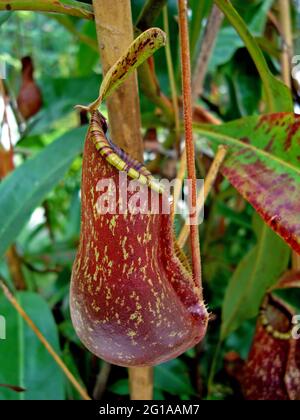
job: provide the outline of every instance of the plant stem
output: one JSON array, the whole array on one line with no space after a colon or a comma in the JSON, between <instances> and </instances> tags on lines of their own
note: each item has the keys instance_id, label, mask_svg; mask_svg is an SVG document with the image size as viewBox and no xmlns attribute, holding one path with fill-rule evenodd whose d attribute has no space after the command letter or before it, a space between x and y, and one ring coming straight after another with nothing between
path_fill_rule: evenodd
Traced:
<instances>
[{"instance_id":1,"label":"plant stem","mask_svg":"<svg viewBox=\"0 0 300 420\"><path fill-rule=\"evenodd\" d=\"M222 345L223 343L221 339L220 339L216 347L213 358L209 374L208 383L208 396L211 396L213 389L214 379L217 367L218 361L220 354L221 348L222 350Z\"/></svg>"},{"instance_id":2,"label":"plant stem","mask_svg":"<svg viewBox=\"0 0 300 420\"><path fill-rule=\"evenodd\" d=\"M93 0L96 24L97 35L104 75L126 51L128 47L133 41L134 37L133 32L130 0ZM143 146L141 134L141 122L136 72L129 77L107 101L111 134L114 141L118 146L122 148L133 158L142 161L143 157Z\"/></svg>"},{"instance_id":3,"label":"plant stem","mask_svg":"<svg viewBox=\"0 0 300 420\"><path fill-rule=\"evenodd\" d=\"M186 145L187 165L188 177L192 183L191 200L190 200L194 215L191 211L190 216L191 225L190 228L190 234L192 258L193 274L196 286L199 287L200 297L202 297L202 285L201 264L200 243L199 238L198 225L193 224L192 220L195 216L197 201L197 186L195 162L195 154L193 138L193 124L192 120L193 116L191 84L191 71L190 54L189 37L187 13L187 4L186 0L178 0L179 14L179 21L180 37L181 51L182 73L183 94L184 110L184 118Z\"/></svg>"},{"instance_id":4,"label":"plant stem","mask_svg":"<svg viewBox=\"0 0 300 420\"><path fill-rule=\"evenodd\" d=\"M8 268L16 290L26 290L26 284L22 269L22 263L20 257L17 252L16 246L14 245L13 245L7 250L6 255L6 259Z\"/></svg>"},{"instance_id":5,"label":"plant stem","mask_svg":"<svg viewBox=\"0 0 300 420\"><path fill-rule=\"evenodd\" d=\"M71 16L93 20L94 16L93 11L90 5L76 1L72 0L68 0L64 3L58 0L0 0L0 11L16 11L20 10L25 11L46 12L59 13L66 14Z\"/></svg>"},{"instance_id":6,"label":"plant stem","mask_svg":"<svg viewBox=\"0 0 300 420\"><path fill-rule=\"evenodd\" d=\"M180 141L181 134L180 125L180 114L179 107L177 90L175 76L173 63L170 44L170 34L168 18L168 6L166 5L163 10L164 30L167 34L167 38L166 47L165 46L167 64L170 83L172 95L172 99L174 111L175 127L176 140L176 144L179 145Z\"/></svg>"},{"instance_id":7,"label":"plant stem","mask_svg":"<svg viewBox=\"0 0 300 420\"><path fill-rule=\"evenodd\" d=\"M74 376L69 370L63 361L31 319L24 310L16 299L9 290L1 278L0 279L0 287L4 293L5 296L11 304L16 310L32 330L50 354L61 369L68 379L84 400L91 400L86 391L80 384Z\"/></svg>"},{"instance_id":8,"label":"plant stem","mask_svg":"<svg viewBox=\"0 0 300 420\"><path fill-rule=\"evenodd\" d=\"M283 42L281 58L282 68L282 77L285 84L291 89L291 61L293 45L292 27L291 20L290 0L278 0L279 7L280 19L281 32L283 36Z\"/></svg>"},{"instance_id":9,"label":"plant stem","mask_svg":"<svg viewBox=\"0 0 300 420\"><path fill-rule=\"evenodd\" d=\"M156 19L157 19L165 5L167 4L167 0L147 0L136 23L136 27L142 31L144 31L150 28L154 23Z\"/></svg>"},{"instance_id":10,"label":"plant stem","mask_svg":"<svg viewBox=\"0 0 300 420\"><path fill-rule=\"evenodd\" d=\"M165 119L168 125L172 126L174 123L174 111L171 103L167 97L161 91L157 77L156 77L154 65L150 65L151 60L149 60L139 67L138 71L139 85L142 92L157 106L162 110ZM147 0L136 22L136 36L142 31L149 29L153 24L161 12L161 11L167 3L167 0Z\"/></svg>"},{"instance_id":11,"label":"plant stem","mask_svg":"<svg viewBox=\"0 0 300 420\"><path fill-rule=\"evenodd\" d=\"M278 0L279 9L280 27L283 38L283 47L281 57L282 68L281 69L282 74L282 78L284 82L290 89L292 88L291 77L291 58L293 54L293 39L291 17L290 0ZM292 254L292 266L296 271L300 270L300 257L298 253L294 252Z\"/></svg>"},{"instance_id":12,"label":"plant stem","mask_svg":"<svg viewBox=\"0 0 300 420\"><path fill-rule=\"evenodd\" d=\"M224 17L223 13L222 13L215 4L214 4L206 25L206 28L201 47L201 50L197 62L194 74L192 86L193 96L193 104L202 95L205 78L209 62L216 40L218 33L223 21Z\"/></svg>"},{"instance_id":13,"label":"plant stem","mask_svg":"<svg viewBox=\"0 0 300 420\"><path fill-rule=\"evenodd\" d=\"M223 146L219 146L218 151L214 160L210 168L204 183L204 191L200 192L198 199L197 208L198 214L205 203L218 175L220 169L223 163L226 156L227 151L227 147ZM184 225L180 233L177 241L180 248L184 247L189 235L188 225ZM204 194L204 199L203 197Z\"/></svg>"},{"instance_id":14,"label":"plant stem","mask_svg":"<svg viewBox=\"0 0 300 420\"><path fill-rule=\"evenodd\" d=\"M177 207L180 196L182 192L182 187L186 172L186 164L187 160L186 153L186 149L184 149L180 157L180 161L179 166L176 177L177 181L175 185L173 197L173 220L174 222ZM185 225L185 228L189 231L188 227L189 226Z\"/></svg>"},{"instance_id":15,"label":"plant stem","mask_svg":"<svg viewBox=\"0 0 300 420\"><path fill-rule=\"evenodd\" d=\"M135 368L129 368L129 378L130 390L131 400L151 400L153 397L153 367L139 367Z\"/></svg>"},{"instance_id":16,"label":"plant stem","mask_svg":"<svg viewBox=\"0 0 300 420\"><path fill-rule=\"evenodd\" d=\"M283 84L274 77L269 68L265 58L262 52L258 46L255 40L252 36L245 23L232 4L229 0L214 0L215 4L219 7L240 36L248 50L255 64L263 83L266 99L267 107L269 112L282 112L283 110L291 112L293 108L293 104L289 92Z\"/></svg>"},{"instance_id":17,"label":"plant stem","mask_svg":"<svg viewBox=\"0 0 300 420\"><path fill-rule=\"evenodd\" d=\"M195 13L193 13L192 23L191 28L190 42L190 46L192 62L196 61L195 60L196 53L199 37L201 36L202 28L202 23L205 16L205 12L206 8L207 7L206 2L202 1L197 6Z\"/></svg>"},{"instance_id":18,"label":"plant stem","mask_svg":"<svg viewBox=\"0 0 300 420\"><path fill-rule=\"evenodd\" d=\"M133 40L133 32L130 0L93 0L95 15L97 33L104 74L109 70L109 69L127 49ZM109 120L113 139L116 144L124 149L130 156L141 161L143 160L143 144L141 134L141 121L137 81L136 74L129 77L121 87L112 95L108 101L108 108ZM132 399L144 399L151 400L153 391L152 368L129 368L129 379Z\"/></svg>"},{"instance_id":19,"label":"plant stem","mask_svg":"<svg viewBox=\"0 0 300 420\"><path fill-rule=\"evenodd\" d=\"M139 86L144 95L148 97L153 103L161 109L164 115L164 118L169 126L174 125L174 110L172 109L172 105L168 98L163 94L160 88L158 80L155 73L155 67L150 64L154 63L154 59L152 58L139 67L138 72ZM153 24L161 12L161 11L166 4L168 0L147 0L145 4L138 19L137 19L135 31L137 36L141 32L150 28Z\"/></svg>"},{"instance_id":20,"label":"plant stem","mask_svg":"<svg viewBox=\"0 0 300 420\"><path fill-rule=\"evenodd\" d=\"M97 378L96 384L93 392L93 396L94 400L101 400L106 388L110 373L111 373L111 364L107 363L108 362L103 361L100 372Z\"/></svg>"}]
</instances>

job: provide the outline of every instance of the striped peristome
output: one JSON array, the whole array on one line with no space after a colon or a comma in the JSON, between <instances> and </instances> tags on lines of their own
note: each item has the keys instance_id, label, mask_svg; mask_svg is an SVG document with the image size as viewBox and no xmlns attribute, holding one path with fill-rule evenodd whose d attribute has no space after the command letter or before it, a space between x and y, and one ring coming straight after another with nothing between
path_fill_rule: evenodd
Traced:
<instances>
[{"instance_id":1,"label":"striped peristome","mask_svg":"<svg viewBox=\"0 0 300 420\"><path fill-rule=\"evenodd\" d=\"M147 186L156 192L161 193L164 191L162 186L152 175L147 169L147 168L138 161L129 156L126 152L111 142L106 136L107 128L107 124L103 115L98 111L93 111L91 117L91 123L89 133L90 137L94 143L96 148L105 159L118 170L126 172L130 178L139 182L143 185Z\"/></svg>"}]
</instances>

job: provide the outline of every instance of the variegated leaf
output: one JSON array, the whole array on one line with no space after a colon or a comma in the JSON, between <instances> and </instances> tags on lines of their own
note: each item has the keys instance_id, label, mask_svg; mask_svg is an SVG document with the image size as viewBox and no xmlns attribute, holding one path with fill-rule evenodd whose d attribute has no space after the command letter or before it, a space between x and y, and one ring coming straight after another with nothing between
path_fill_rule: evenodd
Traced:
<instances>
[{"instance_id":1,"label":"variegated leaf","mask_svg":"<svg viewBox=\"0 0 300 420\"><path fill-rule=\"evenodd\" d=\"M132 73L149 58L160 48L166 44L166 35L160 28L152 28L142 33L138 38L136 38L125 53L110 69L106 74L102 82L100 89L99 96L96 101L89 105L88 109L90 110L97 109L105 99L111 95L124 81Z\"/></svg>"},{"instance_id":2,"label":"variegated leaf","mask_svg":"<svg viewBox=\"0 0 300 420\"><path fill-rule=\"evenodd\" d=\"M212 141L212 145L224 144L229 145L229 150L222 171L232 184L257 211L268 225L286 241L296 252L300 253L300 121L300 117L290 113L278 113L257 117L249 117L218 126L195 126L196 131Z\"/></svg>"}]
</instances>

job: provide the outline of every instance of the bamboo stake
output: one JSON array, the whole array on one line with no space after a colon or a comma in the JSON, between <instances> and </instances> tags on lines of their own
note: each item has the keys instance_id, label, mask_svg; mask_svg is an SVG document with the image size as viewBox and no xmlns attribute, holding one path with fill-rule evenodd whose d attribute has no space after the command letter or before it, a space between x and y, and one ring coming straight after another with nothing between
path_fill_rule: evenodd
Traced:
<instances>
[{"instance_id":1,"label":"bamboo stake","mask_svg":"<svg viewBox=\"0 0 300 420\"><path fill-rule=\"evenodd\" d=\"M291 80L291 59L293 52L293 43L292 28L291 19L290 0L278 0L279 9L279 13L281 31L283 38L283 48L281 56L282 70L282 78L285 84L291 89L292 85ZM300 257L298 253L294 252L292 254L292 265L295 270L300 270Z\"/></svg>"},{"instance_id":2,"label":"bamboo stake","mask_svg":"<svg viewBox=\"0 0 300 420\"><path fill-rule=\"evenodd\" d=\"M138 367L134 368L129 368L129 378L130 392L131 400L149 400L153 399L153 367Z\"/></svg>"},{"instance_id":3,"label":"bamboo stake","mask_svg":"<svg viewBox=\"0 0 300 420\"><path fill-rule=\"evenodd\" d=\"M0 278L0 287L3 291L5 296L11 304L16 310L32 330L61 369L68 379L84 400L91 400L85 389L83 388L74 376L69 370L63 361L58 355L51 345L44 336L34 323L21 306L17 300L12 294L2 280Z\"/></svg>"},{"instance_id":4,"label":"bamboo stake","mask_svg":"<svg viewBox=\"0 0 300 420\"><path fill-rule=\"evenodd\" d=\"M108 71L108 70L126 50L133 40L133 30L130 0L93 0L97 33L104 74ZM143 160L143 146L141 134L141 121L137 81L136 74L129 77L126 81L112 96L108 101L108 106L109 120L113 139L116 144L124 149L130 156L141 161ZM152 368L129 368L129 377L131 398L137 400L151 400L153 397L153 372Z\"/></svg>"},{"instance_id":5,"label":"bamboo stake","mask_svg":"<svg viewBox=\"0 0 300 420\"><path fill-rule=\"evenodd\" d=\"M278 4L279 4L280 21L281 31L283 35L283 42L281 58L282 68L282 77L285 84L291 89L291 61L293 46L292 28L291 19L290 0L279 0Z\"/></svg>"},{"instance_id":6,"label":"bamboo stake","mask_svg":"<svg viewBox=\"0 0 300 420\"><path fill-rule=\"evenodd\" d=\"M98 41L103 69L104 75L127 49L134 39L131 11L131 5L129 0L93 0L94 9ZM136 73L128 78L116 92L107 100L111 135L117 145L122 148L134 158L142 161L143 157L143 145L141 135L141 122L139 98Z\"/></svg>"}]
</instances>

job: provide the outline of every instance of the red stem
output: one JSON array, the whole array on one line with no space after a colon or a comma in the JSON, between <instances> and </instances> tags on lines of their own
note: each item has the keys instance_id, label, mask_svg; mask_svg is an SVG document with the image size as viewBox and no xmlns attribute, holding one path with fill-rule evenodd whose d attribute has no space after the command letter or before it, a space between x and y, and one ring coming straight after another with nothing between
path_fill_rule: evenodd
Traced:
<instances>
[{"instance_id":1,"label":"red stem","mask_svg":"<svg viewBox=\"0 0 300 420\"><path fill-rule=\"evenodd\" d=\"M181 52L182 74L184 113L184 122L185 128L186 148L187 164L188 178L192 180L192 193L191 202L193 210L196 210L197 202L197 184L196 179L195 156L193 137L192 108L191 74L190 54L189 35L187 15L187 4L186 0L178 0L179 14L179 24L180 34ZM192 257L193 272L195 283L200 289L202 295L201 264L200 244L199 237L198 226L191 223L190 230L190 237ZM194 214L190 214L190 218L191 220Z\"/></svg>"}]
</instances>

